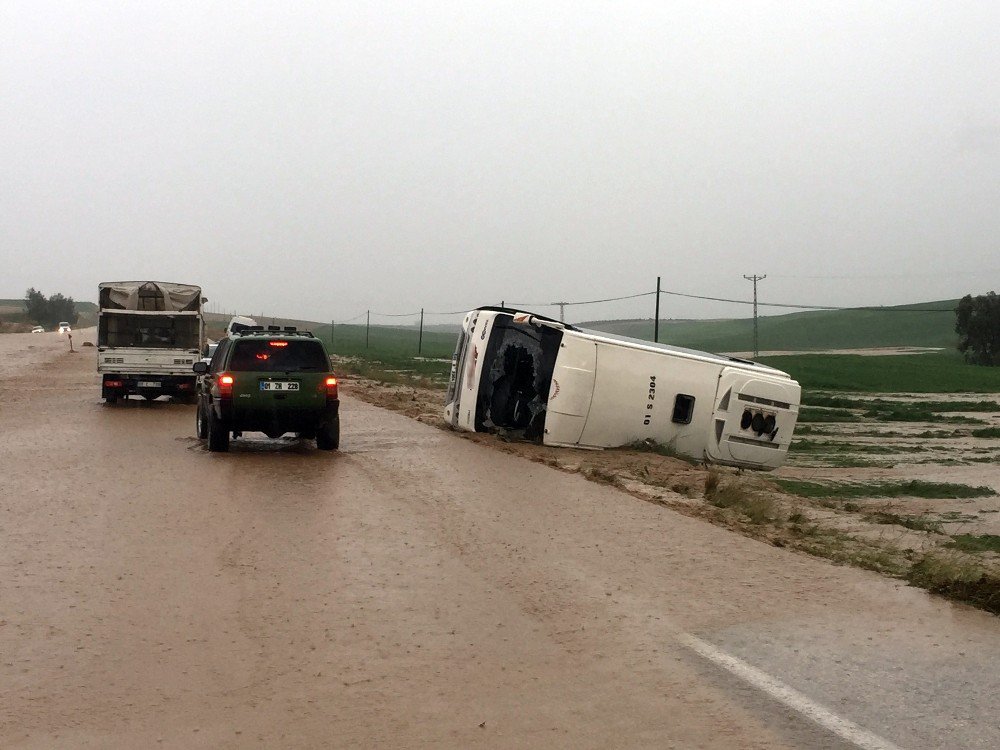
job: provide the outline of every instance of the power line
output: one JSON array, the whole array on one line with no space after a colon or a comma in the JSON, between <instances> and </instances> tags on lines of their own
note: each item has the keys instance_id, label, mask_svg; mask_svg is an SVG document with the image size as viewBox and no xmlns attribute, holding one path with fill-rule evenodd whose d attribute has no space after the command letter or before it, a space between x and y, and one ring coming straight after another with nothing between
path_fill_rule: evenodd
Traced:
<instances>
[{"instance_id":1,"label":"power line","mask_svg":"<svg viewBox=\"0 0 1000 750\"><path fill-rule=\"evenodd\" d=\"M811 310L827 310L831 311L846 310L864 310L888 312L954 312L953 308L913 308L909 309L898 307L872 306L829 306L758 302L758 306ZM754 305L753 300L742 300L684 293L666 290L662 290L660 294L696 299L748 305Z\"/></svg>"},{"instance_id":2,"label":"power line","mask_svg":"<svg viewBox=\"0 0 1000 750\"><path fill-rule=\"evenodd\" d=\"M843 306L766 302L752 299L746 300L694 294L670 290L660 289L658 294L692 299L764 307L804 310L839 311L851 310L901 313L938 312L954 312L953 308L916 308L877 306ZM590 305L636 299L657 295L656 290L629 295L598 299L556 302L513 302L505 304L514 308L525 308L559 306L564 307ZM420 317L420 311L404 313L386 313L371 311L370 316L393 318ZM472 306L464 309L449 311L424 311L424 315L442 316L463 315L478 306ZM346 325L370 314L365 312L339 322ZM764 276L758 276L757 281L762 280ZM754 278L745 276L749 281Z\"/></svg>"},{"instance_id":3,"label":"power line","mask_svg":"<svg viewBox=\"0 0 1000 750\"><path fill-rule=\"evenodd\" d=\"M624 296L594 300L590 300L566 302L536 302L532 303L524 302L511 302L510 305L517 307L528 307L551 306L559 305L572 306L586 305L626 300L635 299L643 297L656 295L656 292L647 292Z\"/></svg>"},{"instance_id":4,"label":"power line","mask_svg":"<svg viewBox=\"0 0 1000 750\"><path fill-rule=\"evenodd\" d=\"M425 315L449 316L452 315L464 315L474 308L468 308L466 309L457 311L449 312L426 312Z\"/></svg>"},{"instance_id":5,"label":"power line","mask_svg":"<svg viewBox=\"0 0 1000 750\"><path fill-rule=\"evenodd\" d=\"M890 273L868 274L845 274L841 275L833 274L808 275L788 274L772 274L772 278L793 279L812 279L835 280L869 279L906 278L947 278L992 275L1000 273L1000 269L982 269L975 271L953 271L945 273L934 272L918 273Z\"/></svg>"},{"instance_id":6,"label":"power line","mask_svg":"<svg viewBox=\"0 0 1000 750\"><path fill-rule=\"evenodd\" d=\"M344 320L338 321L342 324L350 323L361 318L365 317L367 313L363 312L351 318Z\"/></svg>"}]
</instances>

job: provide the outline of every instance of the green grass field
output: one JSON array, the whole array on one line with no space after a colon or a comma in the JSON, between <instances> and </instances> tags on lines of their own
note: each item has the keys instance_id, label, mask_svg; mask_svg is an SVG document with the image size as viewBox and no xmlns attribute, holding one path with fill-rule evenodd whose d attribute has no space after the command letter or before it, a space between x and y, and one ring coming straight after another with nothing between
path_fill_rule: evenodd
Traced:
<instances>
[{"instance_id":1,"label":"green grass field","mask_svg":"<svg viewBox=\"0 0 1000 750\"><path fill-rule=\"evenodd\" d=\"M922 354L882 356L807 354L785 355L761 358L760 361L789 373L807 390L844 391L867 393L1000 393L1000 369L967 365L956 350ZM364 325L335 325L331 346L330 325L313 326L314 333L323 339L336 355L359 358L383 364L386 369L411 372L440 379L447 377L456 340L454 332L424 331L421 360L417 359L418 329L409 327L371 326L367 347Z\"/></svg>"},{"instance_id":2,"label":"green grass field","mask_svg":"<svg viewBox=\"0 0 1000 750\"><path fill-rule=\"evenodd\" d=\"M849 391L871 393L1000 393L1000 369L966 364L957 350L933 353L908 355L880 356L801 354L759 358L759 361L787 372L807 390Z\"/></svg>"},{"instance_id":3,"label":"green grass field","mask_svg":"<svg viewBox=\"0 0 1000 750\"><path fill-rule=\"evenodd\" d=\"M335 325L331 336L331 328L328 324L313 327L314 334L321 338L334 355L358 358L382 365L384 369L414 374L440 381L448 379L453 354L458 334L424 330L422 345L418 356L418 344L419 332L417 328L401 327L371 326L366 343L366 329L364 325Z\"/></svg>"},{"instance_id":4,"label":"green grass field","mask_svg":"<svg viewBox=\"0 0 1000 750\"><path fill-rule=\"evenodd\" d=\"M941 499L956 499L995 496L997 493L989 487L915 480L907 481L876 481L865 483L833 482L822 483L788 479L779 479L774 482L787 492L805 497L845 499L907 497Z\"/></svg>"},{"instance_id":5,"label":"green grass field","mask_svg":"<svg viewBox=\"0 0 1000 750\"><path fill-rule=\"evenodd\" d=\"M812 311L759 317L759 351L816 350L902 346L955 348L958 339L954 330L957 299L877 309L822 311ZM659 341L666 343L714 352L750 351L753 347L753 318L727 320L661 320ZM653 339L653 320L596 321L578 324L583 327L649 340Z\"/></svg>"}]
</instances>

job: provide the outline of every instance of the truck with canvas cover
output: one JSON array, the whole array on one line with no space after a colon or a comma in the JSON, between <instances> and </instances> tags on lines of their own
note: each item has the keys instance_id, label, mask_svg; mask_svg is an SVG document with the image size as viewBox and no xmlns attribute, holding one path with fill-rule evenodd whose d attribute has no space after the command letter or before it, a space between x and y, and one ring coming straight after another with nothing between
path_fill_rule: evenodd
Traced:
<instances>
[{"instance_id":1,"label":"truck with canvas cover","mask_svg":"<svg viewBox=\"0 0 1000 750\"><path fill-rule=\"evenodd\" d=\"M446 421L459 430L497 433L537 440L546 445L602 449L652 441L695 460L770 471L785 462L798 414L801 394L800 385L783 372L755 362L586 330L528 312L485 306L466 314L454 356L444 414Z\"/></svg>"},{"instance_id":2,"label":"truck with canvas cover","mask_svg":"<svg viewBox=\"0 0 1000 750\"><path fill-rule=\"evenodd\" d=\"M202 289L197 285L151 281L101 282L99 290L98 334L97 339L98 371L102 378L102 397L109 403L115 403L121 397L140 395L149 400L167 394L192 402L195 394L195 378L191 367L201 356L205 341Z\"/></svg>"}]
</instances>

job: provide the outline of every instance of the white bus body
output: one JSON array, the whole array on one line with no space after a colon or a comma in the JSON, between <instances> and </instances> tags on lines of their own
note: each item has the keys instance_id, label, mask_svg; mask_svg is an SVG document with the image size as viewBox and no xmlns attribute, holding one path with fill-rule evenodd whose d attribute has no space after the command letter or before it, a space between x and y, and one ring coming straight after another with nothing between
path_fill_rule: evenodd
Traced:
<instances>
[{"instance_id":1,"label":"white bus body","mask_svg":"<svg viewBox=\"0 0 1000 750\"><path fill-rule=\"evenodd\" d=\"M786 459L800 404L800 385L783 372L754 362L579 329L531 313L495 308L480 308L467 313L455 352L444 414L446 421L459 430L511 433L554 446L590 448L616 447L651 440L699 461L764 470L778 468Z\"/></svg>"},{"instance_id":2,"label":"white bus body","mask_svg":"<svg viewBox=\"0 0 1000 750\"><path fill-rule=\"evenodd\" d=\"M258 325L258 323L251 317L237 315L232 317L226 328L226 337L232 337L234 333L236 333Z\"/></svg>"}]
</instances>

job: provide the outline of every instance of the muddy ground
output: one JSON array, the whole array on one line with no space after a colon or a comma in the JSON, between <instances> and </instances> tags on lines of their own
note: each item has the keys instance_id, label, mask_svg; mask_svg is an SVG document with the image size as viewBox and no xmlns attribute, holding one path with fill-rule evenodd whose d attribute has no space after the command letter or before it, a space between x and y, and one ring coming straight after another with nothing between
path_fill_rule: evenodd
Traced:
<instances>
[{"instance_id":1,"label":"muddy ground","mask_svg":"<svg viewBox=\"0 0 1000 750\"><path fill-rule=\"evenodd\" d=\"M433 421L439 407L413 393L344 380L342 450L328 454L307 441L248 435L225 454L210 453L194 434L194 407L165 400L102 404L93 349L70 354L63 341L0 337L0 553L0 747L6 748L550 748L849 749L876 733L870 747L992 749L1000 745L993 703L1000 686L1000 629L994 616L933 597L900 581L761 543L665 507L724 514L735 526L746 522L734 509L703 502L706 470L659 456L617 457L637 475L650 470L658 479L632 489L604 463L612 453L562 452L560 469L539 449L480 436L469 439L356 399L354 393L395 400L397 409Z\"/></svg>"},{"instance_id":2,"label":"muddy ground","mask_svg":"<svg viewBox=\"0 0 1000 750\"><path fill-rule=\"evenodd\" d=\"M916 564L959 566L964 577L989 576L987 608L995 612L1000 602L992 593L1000 567L1000 555L992 551L969 553L951 549L955 535L1000 535L1000 493L1000 477L1000 438L975 438L970 431L981 426L1000 426L1000 412L968 414L985 424L972 426L935 423L808 423L800 440L813 444L809 452L792 449L787 465L772 473L744 472L724 467L712 467L648 450L621 449L598 451L555 448L483 434L456 433L469 440L620 488L636 496L687 515L705 519L775 545L917 581L911 572ZM910 497L853 497L848 501L803 497L783 490L778 482L783 479L822 483L870 485L917 480L988 488L981 497L961 499ZM442 429L449 429L441 418L442 390L348 376L345 386L355 396ZM904 394L892 397L912 401L998 400L1000 394ZM921 580L920 584L934 589L933 581ZM719 498L716 483L725 491ZM940 593L953 594L941 586Z\"/></svg>"}]
</instances>

